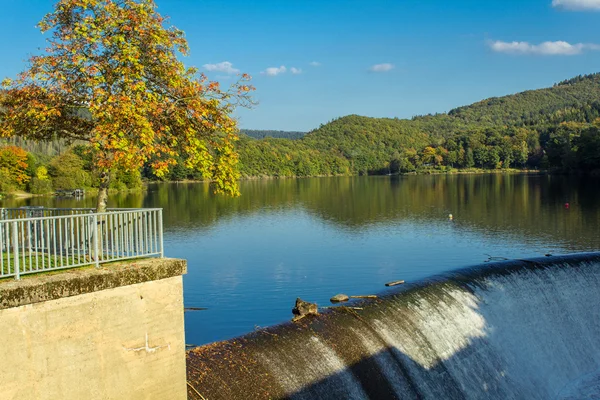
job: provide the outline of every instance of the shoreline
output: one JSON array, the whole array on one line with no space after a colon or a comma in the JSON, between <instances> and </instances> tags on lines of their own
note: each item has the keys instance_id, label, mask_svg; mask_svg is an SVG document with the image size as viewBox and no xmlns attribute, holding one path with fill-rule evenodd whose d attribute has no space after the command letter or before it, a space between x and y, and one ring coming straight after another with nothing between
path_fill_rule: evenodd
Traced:
<instances>
[{"instance_id":1,"label":"shoreline","mask_svg":"<svg viewBox=\"0 0 600 400\"><path fill-rule=\"evenodd\" d=\"M35 194L23 191L16 191L18 192L4 193L0 193L0 200L5 199L27 199L39 197L71 197L69 196L59 196L54 192L42 194ZM109 189L109 195L120 194L134 193L138 192L142 193L147 190L147 181L141 188L122 190L113 189ZM85 188L85 194L87 195L96 196L98 192L98 188Z\"/></svg>"},{"instance_id":2,"label":"shoreline","mask_svg":"<svg viewBox=\"0 0 600 400\"><path fill-rule=\"evenodd\" d=\"M449 171L433 170L425 170L402 173L362 175L358 174L336 175L296 176L248 176L240 177L238 181L261 181L285 179L329 178L342 177L389 177L412 176L443 175L472 175L513 174L544 175L581 175L574 173L557 173L546 170L512 169L489 170L483 169L458 169ZM146 191L149 184L171 183L169 184L211 183L207 180L200 180L186 179L184 180L155 180L157 181L143 180L143 188L123 190L110 189L109 194L121 194L141 192ZM22 191L12 193L0 194L0 199L27 199L37 197L54 197L56 193L40 194L34 194ZM86 194L93 196L97 195L98 189L94 188L86 189Z\"/></svg>"},{"instance_id":3,"label":"shoreline","mask_svg":"<svg viewBox=\"0 0 600 400\"><path fill-rule=\"evenodd\" d=\"M551 174L546 170L523 170L517 169L495 170L473 169L467 170L435 171L419 171L402 173L388 174L380 174L364 175L354 174L332 175L291 176L245 176L240 178L239 181L277 180L280 179L296 179L319 178L350 177L380 177L401 176L440 175L495 174ZM211 183L207 180L199 180L187 179L183 180L145 181L146 184L155 183Z\"/></svg>"}]
</instances>

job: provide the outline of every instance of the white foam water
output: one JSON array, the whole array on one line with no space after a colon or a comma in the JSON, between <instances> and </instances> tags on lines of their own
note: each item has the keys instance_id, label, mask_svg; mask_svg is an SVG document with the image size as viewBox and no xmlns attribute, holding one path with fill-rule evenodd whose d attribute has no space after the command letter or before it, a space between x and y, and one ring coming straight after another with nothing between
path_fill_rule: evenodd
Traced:
<instances>
[{"instance_id":1,"label":"white foam water","mask_svg":"<svg viewBox=\"0 0 600 400\"><path fill-rule=\"evenodd\" d=\"M280 382L288 396L297 400L319 398L324 395L336 398L354 400L369 399L363 391L360 384L350 372L346 371L346 365L331 348L327 346L316 336L307 337L306 343L298 342L293 348L275 349L262 353L261 357L270 371ZM309 382L316 382L327 377L336 377L326 384L303 392Z\"/></svg>"}]
</instances>

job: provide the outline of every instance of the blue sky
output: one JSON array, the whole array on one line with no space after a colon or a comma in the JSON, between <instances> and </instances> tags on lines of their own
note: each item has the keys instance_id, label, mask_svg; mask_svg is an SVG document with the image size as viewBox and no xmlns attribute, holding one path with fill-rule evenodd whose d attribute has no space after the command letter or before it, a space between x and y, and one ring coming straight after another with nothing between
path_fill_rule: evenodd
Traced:
<instances>
[{"instance_id":1,"label":"blue sky","mask_svg":"<svg viewBox=\"0 0 600 400\"><path fill-rule=\"evenodd\" d=\"M191 55L184 62L206 71L208 76L225 84L234 80L236 70L250 74L257 89L254 96L259 103L254 109L237 111L241 128L309 131L335 118L350 114L384 117L408 118L420 114L442 112L489 97L549 86L556 82L576 75L600 71L600 0L395 0L228 0L156 0L161 14L168 15L175 26L185 31L191 47ZM0 78L14 76L25 67L24 60L44 45L44 38L34 26L54 4L54 0L0 0Z\"/></svg>"}]
</instances>

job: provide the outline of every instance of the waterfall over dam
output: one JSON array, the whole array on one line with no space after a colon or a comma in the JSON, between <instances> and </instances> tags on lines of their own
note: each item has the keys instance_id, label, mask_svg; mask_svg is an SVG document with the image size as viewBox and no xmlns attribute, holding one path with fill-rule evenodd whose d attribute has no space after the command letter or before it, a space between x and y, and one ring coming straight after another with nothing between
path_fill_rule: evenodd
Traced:
<instances>
[{"instance_id":1,"label":"waterfall over dam","mask_svg":"<svg viewBox=\"0 0 600 400\"><path fill-rule=\"evenodd\" d=\"M197 348L187 353L188 395L190 399L439 399L565 399L600 398L600 253L486 264L453 272L387 292L378 299L350 303L356 309L337 307L317 316L309 316L296 323L288 323L258 331L243 337Z\"/></svg>"}]
</instances>

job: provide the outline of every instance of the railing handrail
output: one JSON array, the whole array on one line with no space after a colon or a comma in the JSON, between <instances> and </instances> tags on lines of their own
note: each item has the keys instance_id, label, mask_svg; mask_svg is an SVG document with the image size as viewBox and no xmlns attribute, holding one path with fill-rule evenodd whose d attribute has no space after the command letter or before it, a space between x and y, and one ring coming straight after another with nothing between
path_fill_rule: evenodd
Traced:
<instances>
[{"instance_id":1,"label":"railing handrail","mask_svg":"<svg viewBox=\"0 0 600 400\"><path fill-rule=\"evenodd\" d=\"M0 207L0 210L6 210L17 211L15 210L24 211L48 210L59 211L95 211L97 208L89 207L65 208L56 207L34 206L23 206L21 207ZM133 210L139 210L158 209L156 208L121 208L115 207L117 208L106 208L107 212L110 211Z\"/></svg>"},{"instance_id":2,"label":"railing handrail","mask_svg":"<svg viewBox=\"0 0 600 400\"><path fill-rule=\"evenodd\" d=\"M103 213L86 212L94 209L53 209L45 208L33 209L22 208L18 209L0 209L0 216L6 215L6 210L18 210L20 213L10 212L12 219L0 219L0 279L10 277L18 279L23 275L91 265L99 266L103 263L164 255L162 208L110 209ZM32 216L30 212L68 212L72 212L66 215Z\"/></svg>"},{"instance_id":3,"label":"railing handrail","mask_svg":"<svg viewBox=\"0 0 600 400\"><path fill-rule=\"evenodd\" d=\"M143 208L139 209L109 209L113 211L108 211L101 213L94 213L94 212L83 214L72 214L51 216L39 217L27 217L17 218L1 219L0 217L0 222L20 221L27 220L39 220L58 219L62 219L74 217L89 216L97 215L98 216L109 215L113 215L116 213L132 213L148 211L163 211L163 208ZM29 210L25 209L13 208L15 209L0 208L0 210ZM39 210L64 210L62 209L55 209L45 208ZM86 210L84 209L63 209L66 210Z\"/></svg>"}]
</instances>

